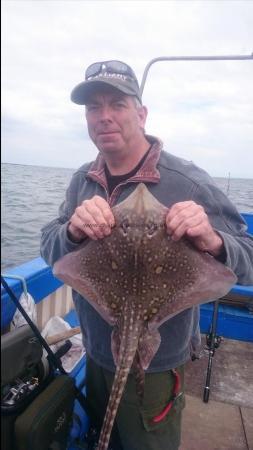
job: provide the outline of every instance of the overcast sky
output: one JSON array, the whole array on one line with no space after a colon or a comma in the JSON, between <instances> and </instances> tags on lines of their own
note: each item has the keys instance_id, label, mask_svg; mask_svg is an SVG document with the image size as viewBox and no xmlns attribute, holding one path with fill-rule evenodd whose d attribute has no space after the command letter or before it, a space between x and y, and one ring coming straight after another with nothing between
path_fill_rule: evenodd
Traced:
<instances>
[{"instance_id":1,"label":"overcast sky","mask_svg":"<svg viewBox=\"0 0 253 450\"><path fill-rule=\"evenodd\" d=\"M17 1L5 0L2 4L2 162L61 167L78 168L82 163L95 159L97 152L87 134L83 107L70 102L70 93L73 87L83 80L86 67L95 61L119 59L132 65L140 82L147 63L153 58L160 56L170 56L251 54L253 50L253 0L201 1L137 1L133 0L123 1L59 1ZM143 101L149 111L146 132L162 138L166 151L193 161L214 176L253 177L253 61L198 62L161 62L154 65L150 70L144 90Z\"/></svg>"}]
</instances>

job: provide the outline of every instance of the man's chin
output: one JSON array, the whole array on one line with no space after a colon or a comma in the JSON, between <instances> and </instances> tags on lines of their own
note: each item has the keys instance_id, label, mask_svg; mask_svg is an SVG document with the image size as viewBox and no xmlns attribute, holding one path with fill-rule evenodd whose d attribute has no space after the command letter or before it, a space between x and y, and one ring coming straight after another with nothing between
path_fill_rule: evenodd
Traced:
<instances>
[{"instance_id":1,"label":"man's chin","mask_svg":"<svg viewBox=\"0 0 253 450\"><path fill-rule=\"evenodd\" d=\"M108 153L113 153L119 151L120 147L118 144L118 146L114 144L115 145L111 144L107 143L108 144L101 144L97 146L99 150L100 152L101 150L101 152L106 154L106 153L110 154Z\"/></svg>"},{"instance_id":2,"label":"man's chin","mask_svg":"<svg viewBox=\"0 0 253 450\"><path fill-rule=\"evenodd\" d=\"M97 142L97 146L100 151L110 152L117 151L120 147L120 143L119 139L109 139L108 137L106 138L98 139Z\"/></svg>"}]
</instances>

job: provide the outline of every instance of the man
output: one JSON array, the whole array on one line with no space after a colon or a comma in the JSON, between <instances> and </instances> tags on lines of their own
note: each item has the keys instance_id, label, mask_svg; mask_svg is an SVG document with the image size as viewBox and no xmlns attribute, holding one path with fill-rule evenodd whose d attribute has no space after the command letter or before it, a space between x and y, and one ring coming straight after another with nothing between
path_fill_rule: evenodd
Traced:
<instances>
[{"instance_id":1,"label":"man","mask_svg":"<svg viewBox=\"0 0 253 450\"><path fill-rule=\"evenodd\" d=\"M245 232L246 226L235 208L216 186L208 174L191 163L173 156L163 151L162 144L157 138L146 135L144 129L148 110L143 106L136 76L129 66L119 61L106 61L92 64L86 71L85 81L75 87L71 95L72 102L86 106L86 117L89 135L100 152L95 162L85 164L74 174L66 195L66 201L61 205L59 217L44 227L41 244L41 255L51 265L65 254L76 249L85 239L102 239L110 234L114 223L111 207L129 196L139 182L144 182L152 194L170 209L166 218L167 231L175 241L184 236L191 240L198 250L208 252L236 272L240 284L253 284L253 240ZM162 339L160 347L145 376L145 390L142 406L136 396L133 377L131 373L116 418L115 436L118 440L115 448L126 450L178 450L180 443L180 431L181 411L184 405L183 395L176 400L168 414L159 423L152 423L151 419L164 409L175 387L175 373L179 373L183 385L183 366L199 342L199 308L193 308L182 312L165 323L159 329ZM87 351L87 393L92 418L101 427L113 378L114 365L110 345L111 328L79 294L72 292Z\"/></svg>"}]
</instances>

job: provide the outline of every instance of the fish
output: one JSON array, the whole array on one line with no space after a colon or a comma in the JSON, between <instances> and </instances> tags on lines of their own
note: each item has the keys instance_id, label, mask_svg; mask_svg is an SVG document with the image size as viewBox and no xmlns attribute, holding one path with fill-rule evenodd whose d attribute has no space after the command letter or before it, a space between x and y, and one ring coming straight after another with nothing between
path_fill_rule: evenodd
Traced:
<instances>
[{"instance_id":1,"label":"fish","mask_svg":"<svg viewBox=\"0 0 253 450\"><path fill-rule=\"evenodd\" d=\"M130 370L145 372L159 348L161 340L159 328L164 322L188 308L220 298L225 295L236 281L236 277L233 271L207 253L198 251L186 237L174 242L166 229L166 216L169 209L155 198L143 183L139 183L133 192L123 201L112 207L115 223L110 235L98 240L87 239L76 251L66 254L54 264L53 274L77 291L89 302L108 324L113 327L111 337L111 349L116 368L114 379L101 431L97 450L104 450L108 448L110 436L120 402ZM140 375L139 394L143 392L143 376Z\"/></svg>"}]
</instances>

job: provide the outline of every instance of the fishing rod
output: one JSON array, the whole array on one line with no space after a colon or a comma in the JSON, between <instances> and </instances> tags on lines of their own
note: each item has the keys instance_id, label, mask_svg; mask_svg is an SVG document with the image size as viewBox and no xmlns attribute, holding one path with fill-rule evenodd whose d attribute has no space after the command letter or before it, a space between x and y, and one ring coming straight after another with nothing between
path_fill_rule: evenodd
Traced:
<instances>
[{"instance_id":1,"label":"fishing rod","mask_svg":"<svg viewBox=\"0 0 253 450\"><path fill-rule=\"evenodd\" d=\"M146 66L143 75L140 87L141 96L143 92L147 77L149 70L152 65L157 62L166 61L178 62L179 61L212 61L235 60L253 60L253 51L252 54L248 55L235 55L213 56L163 56L152 59Z\"/></svg>"}]
</instances>

